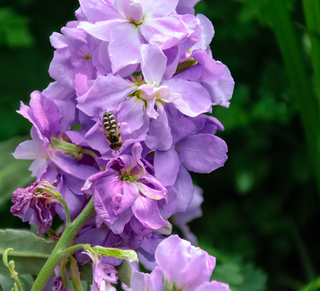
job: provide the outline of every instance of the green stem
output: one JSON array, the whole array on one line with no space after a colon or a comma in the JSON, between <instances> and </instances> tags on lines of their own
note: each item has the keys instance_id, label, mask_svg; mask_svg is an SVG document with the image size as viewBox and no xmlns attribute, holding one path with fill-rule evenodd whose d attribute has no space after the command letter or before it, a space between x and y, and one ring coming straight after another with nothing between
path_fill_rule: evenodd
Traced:
<instances>
[{"instance_id":1,"label":"green stem","mask_svg":"<svg viewBox=\"0 0 320 291\"><path fill-rule=\"evenodd\" d=\"M79 231L89 219L93 216L95 212L93 202L93 196L85 208L80 214L70 225L66 227L61 237L49 258L43 267L38 276L31 290L32 291L42 291L44 288L47 281L50 277L53 272L55 267L60 263L65 256L69 254L75 250L75 248L70 247L68 252L67 250L70 245Z\"/></svg>"},{"instance_id":2,"label":"green stem","mask_svg":"<svg viewBox=\"0 0 320 291\"><path fill-rule=\"evenodd\" d=\"M286 1L274 0L269 0L269 12L275 34L283 57L287 72L299 110L306 137L309 154L315 170L315 174L318 184L319 195L320 193L320 135L319 126L320 122L319 115L319 102L314 97L304 63L304 58L294 30L289 11L286 5Z\"/></svg>"},{"instance_id":3,"label":"green stem","mask_svg":"<svg viewBox=\"0 0 320 291\"><path fill-rule=\"evenodd\" d=\"M59 200L63 205L65 211L66 217L66 227L70 226L71 222L70 214L67 203L65 201L62 197L62 195L59 199Z\"/></svg>"}]
</instances>

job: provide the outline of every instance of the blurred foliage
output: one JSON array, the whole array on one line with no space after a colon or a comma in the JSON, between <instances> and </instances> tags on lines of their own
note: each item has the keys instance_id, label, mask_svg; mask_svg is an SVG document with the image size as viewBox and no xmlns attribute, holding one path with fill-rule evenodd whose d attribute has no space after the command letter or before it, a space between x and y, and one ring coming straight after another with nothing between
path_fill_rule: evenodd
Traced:
<instances>
[{"instance_id":1,"label":"blurred foliage","mask_svg":"<svg viewBox=\"0 0 320 291\"><path fill-rule=\"evenodd\" d=\"M273 16L267 8L269 0L203 0L196 5L197 13L205 14L214 24L216 33L212 45L213 56L228 66L236 82L235 92L229 108L215 107L213 113L225 126L225 131L218 133L229 145L229 159L224 168L207 175L193 174L194 181L204 189L203 217L191 223L190 227L199 238L200 246L217 257L217 265L212 278L229 283L233 291L257 291L264 290L281 291L306 291L317 290L320 270L319 199L312 161L309 156L300 115L301 107L294 96L298 93L292 89L273 30ZM29 122L14 112L18 109L20 99L28 105L30 92L36 89L42 91L49 83L48 67L54 51L48 40L53 31L58 31L68 21L74 19L74 12L78 5L76 1L2 0L0 6L0 111L2 122L0 129L0 139L4 141L19 135L28 135L31 126ZM314 28L310 32L304 19L301 0L281 0L291 12L291 21L308 75L311 91L315 91L312 86L316 81L312 76L312 64L315 59L312 43L314 39L310 34L317 35ZM24 21L23 30L34 40L32 47L9 47L9 42L4 43L2 23L15 23L16 27ZM15 179L10 186L2 187L0 214L4 218L0 223L0 227L19 227L24 226L19 219L10 215L9 195L2 193L21 186ZM10 167L13 162L0 156L0 170ZM13 179L27 177L12 166ZM31 162L17 167L25 170ZM301 93L302 104L308 100ZM6 151L13 151L14 143L11 139L11 149ZM11 31L6 24L5 31ZM20 38L12 41L18 43Z\"/></svg>"}]
</instances>

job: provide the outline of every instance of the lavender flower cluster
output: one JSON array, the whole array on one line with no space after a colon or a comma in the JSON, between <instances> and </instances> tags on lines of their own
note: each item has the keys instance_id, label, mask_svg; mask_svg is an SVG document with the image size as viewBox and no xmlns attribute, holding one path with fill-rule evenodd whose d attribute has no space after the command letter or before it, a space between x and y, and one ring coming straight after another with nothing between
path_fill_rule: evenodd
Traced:
<instances>
[{"instance_id":1,"label":"lavender flower cluster","mask_svg":"<svg viewBox=\"0 0 320 291\"><path fill-rule=\"evenodd\" d=\"M214 134L224 126L215 118L205 113L211 113L213 104L228 107L233 92L234 82L228 69L224 64L213 59L209 45L214 35L214 29L210 21L202 14L194 15L193 7L198 0L80 0L80 7L76 12L77 20L69 22L61 29L61 33L53 33L49 40L56 50L48 72L55 81L41 92L35 91L31 94L30 107L21 102L19 113L32 123L31 135L32 139L21 143L13 154L15 158L34 160L29 169L38 181L25 189L18 189L13 195L11 212L24 220L37 225L39 235L46 233L51 227L53 217L57 213L62 220L67 220L63 205L49 196L45 199L42 189L54 186L66 202L73 221L80 213L93 195L96 214L79 232L75 243L88 243L93 246L113 247L137 250L140 262L153 271L150 276L137 271L132 278L132 286L127 290L229 290L227 285L209 281L214 265L214 258L174 235L164 240L164 235L170 234L172 226L168 220L174 214L177 220L187 209L198 190L194 188L189 171L200 173L209 173L224 165L227 158L227 144ZM99 258L91 257L94 262L94 283L91 290L116 290L109 284L117 281L116 272L110 262L104 263ZM77 251L77 260L83 265L90 260L90 255Z\"/></svg>"}]
</instances>

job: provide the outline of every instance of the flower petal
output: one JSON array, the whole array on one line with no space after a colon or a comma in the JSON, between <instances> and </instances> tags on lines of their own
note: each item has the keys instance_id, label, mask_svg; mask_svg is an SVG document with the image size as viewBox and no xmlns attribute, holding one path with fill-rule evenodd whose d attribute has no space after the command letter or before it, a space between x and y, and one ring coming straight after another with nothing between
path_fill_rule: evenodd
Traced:
<instances>
[{"instance_id":1,"label":"flower petal","mask_svg":"<svg viewBox=\"0 0 320 291\"><path fill-rule=\"evenodd\" d=\"M188 170L191 171L201 173L209 173L220 167L222 167L227 159L227 146L225 142L220 138L211 134L197 134L186 138L177 143L176 148L181 155L182 161Z\"/></svg>"},{"instance_id":2,"label":"flower petal","mask_svg":"<svg viewBox=\"0 0 320 291\"><path fill-rule=\"evenodd\" d=\"M165 186L171 186L175 183L180 167L181 162L178 154L176 151L174 146L167 151L161 151L157 150L155 151L154 160L155 175L160 182Z\"/></svg>"},{"instance_id":3,"label":"flower petal","mask_svg":"<svg viewBox=\"0 0 320 291\"><path fill-rule=\"evenodd\" d=\"M12 155L17 159L25 159L29 160L40 159L45 159L49 157L48 154L43 147L43 145L36 141L31 140L27 140L19 144L15 151Z\"/></svg>"},{"instance_id":4,"label":"flower petal","mask_svg":"<svg viewBox=\"0 0 320 291\"><path fill-rule=\"evenodd\" d=\"M135 216L145 227L153 229L158 229L163 227L167 225L167 222L160 216L159 207L157 201L147 198L140 196L134 203L132 206L132 211Z\"/></svg>"},{"instance_id":5,"label":"flower petal","mask_svg":"<svg viewBox=\"0 0 320 291\"><path fill-rule=\"evenodd\" d=\"M144 42L143 38L139 31L134 24L130 23L124 23L112 29L110 34L109 55L112 65L112 69L113 73L128 65L133 64L140 63L141 59L140 47Z\"/></svg>"},{"instance_id":6,"label":"flower petal","mask_svg":"<svg viewBox=\"0 0 320 291\"><path fill-rule=\"evenodd\" d=\"M160 1L156 0L140 0L140 2L146 15L146 17L149 17L156 18L165 16L171 13L176 7L179 1L180 0L164 0Z\"/></svg>"},{"instance_id":7,"label":"flower petal","mask_svg":"<svg viewBox=\"0 0 320 291\"><path fill-rule=\"evenodd\" d=\"M165 71L166 67L167 58L163 53L159 46L155 44L151 44L145 45L145 44L141 46L141 57L142 55L141 67L144 78L147 83L148 84L152 84L154 81L158 87Z\"/></svg>"}]
</instances>

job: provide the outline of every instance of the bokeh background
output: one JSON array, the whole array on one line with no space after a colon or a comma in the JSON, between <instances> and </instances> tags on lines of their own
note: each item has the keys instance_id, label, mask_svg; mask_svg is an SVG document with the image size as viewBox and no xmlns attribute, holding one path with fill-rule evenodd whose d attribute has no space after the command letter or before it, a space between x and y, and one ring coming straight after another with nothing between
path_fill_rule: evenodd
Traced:
<instances>
[{"instance_id":1,"label":"bokeh background","mask_svg":"<svg viewBox=\"0 0 320 291\"><path fill-rule=\"evenodd\" d=\"M320 219L319 186L315 169L318 154L312 144L318 134L314 132L320 125L306 121L317 109L316 89L317 82L312 63L314 53L311 49L312 38L320 40L318 31L307 28L302 1L279 0L203 0L196 5L196 12L204 14L213 22L216 32L212 45L213 56L228 66L236 82L235 89L230 108L214 108L213 114L225 125L225 131L218 133L229 145L228 160L225 167L207 175L193 175L194 182L204 190L203 216L190 223L190 228L198 236L200 246L217 257L217 266L213 278L230 284L233 291L260 291L265 290L280 291L293 290L306 291L319 290L320 256ZM10 214L10 200L13 189L26 186L33 181L28 170L31 161L15 161L10 154L20 141L27 139L31 126L29 122L15 112L19 107L20 99L28 105L30 93L35 89L42 91L52 80L48 74L48 67L54 51L49 42L49 36L74 18L74 12L78 5L76 0L57 0L53 1L33 0L1 0L0 7L0 112L1 116L0 139L0 228L28 228L29 226ZM293 30L296 43L285 38L291 33L283 33L287 22ZM278 4L286 10L282 15L273 10ZM303 72L294 65L299 58L303 61ZM300 80L306 80L307 88L298 90ZM286 48L298 51L297 55L286 55ZM304 105L311 109L303 114ZM286 23L286 15L290 17Z\"/></svg>"}]
</instances>

